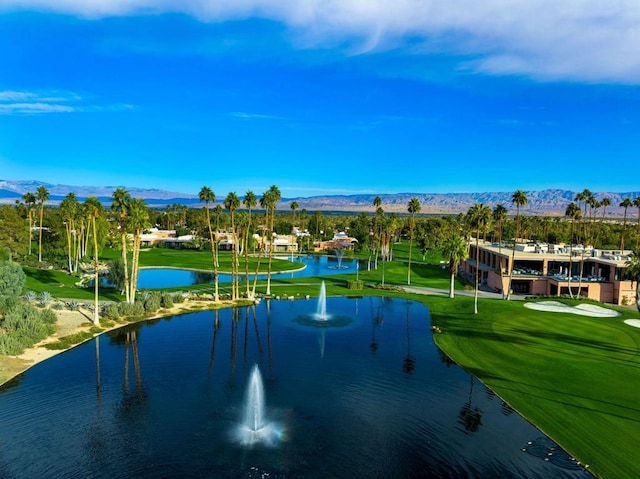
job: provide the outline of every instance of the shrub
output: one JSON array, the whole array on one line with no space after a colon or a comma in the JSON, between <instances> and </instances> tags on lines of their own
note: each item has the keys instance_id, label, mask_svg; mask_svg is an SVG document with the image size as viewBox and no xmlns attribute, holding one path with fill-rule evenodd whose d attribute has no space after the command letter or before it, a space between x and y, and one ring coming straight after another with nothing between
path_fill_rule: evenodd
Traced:
<instances>
[{"instance_id":1,"label":"shrub","mask_svg":"<svg viewBox=\"0 0 640 479\"><path fill-rule=\"evenodd\" d=\"M78 302L74 301L70 301L67 305L68 309L72 311L78 311L80 307L80 305Z\"/></svg>"},{"instance_id":2,"label":"shrub","mask_svg":"<svg viewBox=\"0 0 640 479\"><path fill-rule=\"evenodd\" d=\"M173 293L171 296L174 303L180 303L184 302L185 298L182 292L176 292L178 293Z\"/></svg>"},{"instance_id":3,"label":"shrub","mask_svg":"<svg viewBox=\"0 0 640 479\"><path fill-rule=\"evenodd\" d=\"M120 310L117 303L109 303L104 307L103 314L104 318L105 318L109 320L118 320L120 317Z\"/></svg>"},{"instance_id":4,"label":"shrub","mask_svg":"<svg viewBox=\"0 0 640 479\"><path fill-rule=\"evenodd\" d=\"M36 300L37 296L37 294L33 291L29 291L25 294L24 299L24 301L28 303L32 303Z\"/></svg>"},{"instance_id":5,"label":"shrub","mask_svg":"<svg viewBox=\"0 0 640 479\"><path fill-rule=\"evenodd\" d=\"M24 286L26 280L26 276L20 265L9 261L0 261L0 297L5 296L18 296L21 292Z\"/></svg>"},{"instance_id":6,"label":"shrub","mask_svg":"<svg viewBox=\"0 0 640 479\"><path fill-rule=\"evenodd\" d=\"M5 297L0 296L0 313L3 313L9 310L17 305L20 301L18 297L16 296L3 296Z\"/></svg>"},{"instance_id":7,"label":"shrub","mask_svg":"<svg viewBox=\"0 0 640 479\"><path fill-rule=\"evenodd\" d=\"M140 317L144 316L144 305L140 302L136 302L132 304L124 302L118 304L118 309L121 317L126 317L133 318Z\"/></svg>"},{"instance_id":8,"label":"shrub","mask_svg":"<svg viewBox=\"0 0 640 479\"><path fill-rule=\"evenodd\" d=\"M46 307L50 302L52 300L52 296L49 292L45 291L44 291L39 294L37 299L38 303L38 305L42 307Z\"/></svg>"},{"instance_id":9,"label":"shrub","mask_svg":"<svg viewBox=\"0 0 640 479\"><path fill-rule=\"evenodd\" d=\"M22 345L19 339L12 334L0 334L0 355L18 355L23 353L25 348Z\"/></svg>"},{"instance_id":10,"label":"shrub","mask_svg":"<svg viewBox=\"0 0 640 479\"><path fill-rule=\"evenodd\" d=\"M3 324L4 329L6 330L19 340L23 347L29 347L41 340L54 333L55 313L50 310L41 311L29 304L18 304L5 313Z\"/></svg>"},{"instance_id":11,"label":"shrub","mask_svg":"<svg viewBox=\"0 0 640 479\"><path fill-rule=\"evenodd\" d=\"M161 308L161 298L158 293L148 294L143 303L145 313L150 314L154 313Z\"/></svg>"},{"instance_id":12,"label":"shrub","mask_svg":"<svg viewBox=\"0 0 640 479\"><path fill-rule=\"evenodd\" d=\"M363 281L357 280L359 281L354 280L350 280L348 281L347 282L347 287L348 289L357 290L362 290L363 288Z\"/></svg>"},{"instance_id":13,"label":"shrub","mask_svg":"<svg viewBox=\"0 0 640 479\"><path fill-rule=\"evenodd\" d=\"M172 295L166 292L163 292L160 296L160 303L162 308L164 308L168 309L173 307L174 305L174 300Z\"/></svg>"}]
</instances>

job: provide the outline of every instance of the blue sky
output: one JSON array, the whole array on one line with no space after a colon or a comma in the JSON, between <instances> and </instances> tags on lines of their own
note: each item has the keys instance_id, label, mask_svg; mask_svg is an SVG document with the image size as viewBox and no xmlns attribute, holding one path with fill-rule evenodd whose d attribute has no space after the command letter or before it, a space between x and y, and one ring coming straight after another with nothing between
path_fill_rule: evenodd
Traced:
<instances>
[{"instance_id":1,"label":"blue sky","mask_svg":"<svg viewBox=\"0 0 640 479\"><path fill-rule=\"evenodd\" d=\"M640 161L640 10L635 2L626 0L560 2L544 0L526 2L406 0L390 2L351 0L136 0L4 0L0 2L0 180L35 179L59 184L150 187L195 194L205 184L220 196L234 190L241 196L250 188L258 195L276 183L284 197L363 193L508 191L559 188L599 191L637 191L639 182L633 171Z\"/></svg>"}]
</instances>

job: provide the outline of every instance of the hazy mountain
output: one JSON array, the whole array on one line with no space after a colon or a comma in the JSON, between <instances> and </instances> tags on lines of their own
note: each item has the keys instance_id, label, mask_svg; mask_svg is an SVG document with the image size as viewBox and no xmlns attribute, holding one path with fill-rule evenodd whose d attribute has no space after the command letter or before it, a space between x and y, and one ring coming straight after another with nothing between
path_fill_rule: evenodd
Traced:
<instances>
[{"instance_id":1,"label":"hazy mountain","mask_svg":"<svg viewBox=\"0 0 640 479\"><path fill-rule=\"evenodd\" d=\"M483 203L493 208L496 204L503 204L512 215L516 211L511 202L512 192L480 192L476 193L414 193L335 195L283 198L278 205L279 210L288 211L293 200L297 201L300 210L305 209L310 213L315 210L357 212L374 212L373 200L377 195L381 198L384 212L406 213L407 204L411 198L417 197L422 205L422 213L433 214L456 214L467 211L469 207L476 203ZM80 186L56 185L34 180L24 181L14 181L0 180L0 202L5 204L14 202L27 192L34 193L41 184L49 190L51 204L61 201L70 192L74 192L81 201L90 196L95 196L105 203L109 203L114 190L120 186ZM567 205L575 199L576 191L553 189L535 191L525 191L529 203L521 209L521 213L527 215L540 214L563 215ZM149 189L126 186L127 191L134 197L143 198L150 206L159 207L178 203L192 206L200 204L197 195L154 189ZM640 192L593 192L599 200L606 196L611 199L612 206L607 209L607 215L622 215L623 211L618 205L625 198L633 199L640 196ZM634 206L626 212L630 218L638 213ZM220 203L224 198L218 198Z\"/></svg>"}]
</instances>

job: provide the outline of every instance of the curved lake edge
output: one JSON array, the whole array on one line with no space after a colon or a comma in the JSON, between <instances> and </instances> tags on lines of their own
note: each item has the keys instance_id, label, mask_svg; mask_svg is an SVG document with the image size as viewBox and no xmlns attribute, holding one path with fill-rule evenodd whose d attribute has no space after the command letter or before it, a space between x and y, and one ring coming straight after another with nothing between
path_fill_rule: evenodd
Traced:
<instances>
[{"instance_id":1,"label":"curved lake edge","mask_svg":"<svg viewBox=\"0 0 640 479\"><path fill-rule=\"evenodd\" d=\"M135 324L141 324L165 318L209 310L223 309L246 306L255 303L255 301L244 299L235 301L227 300L218 301L198 299L199 300L185 299L184 302L175 304L173 308L160 310L149 317L131 319L121 318L118 322L110 321L108 326L100 326L101 330L81 341L60 349L48 349L44 345L54 343L59 339L66 336L89 331L93 324L84 313L77 311L54 311L60 323L64 316L74 315L80 323L62 335L58 335L58 331L30 348L26 348L22 354L15 356L6 356L0 355L0 370L4 374L0 379L0 390L33 367L49 359L86 343L106 333Z\"/></svg>"}]
</instances>

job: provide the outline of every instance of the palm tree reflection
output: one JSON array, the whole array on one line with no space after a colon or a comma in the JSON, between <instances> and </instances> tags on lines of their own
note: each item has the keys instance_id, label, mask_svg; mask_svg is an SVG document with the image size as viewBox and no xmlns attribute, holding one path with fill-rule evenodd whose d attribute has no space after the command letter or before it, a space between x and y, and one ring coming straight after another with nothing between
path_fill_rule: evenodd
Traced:
<instances>
[{"instance_id":1,"label":"palm tree reflection","mask_svg":"<svg viewBox=\"0 0 640 479\"><path fill-rule=\"evenodd\" d=\"M476 433L482 424L482 410L480 410L478 406L473 406L472 402L474 378L471 374L470 377L470 388L468 400L465 402L458 415L458 421L464 428L464 433Z\"/></svg>"}]
</instances>

